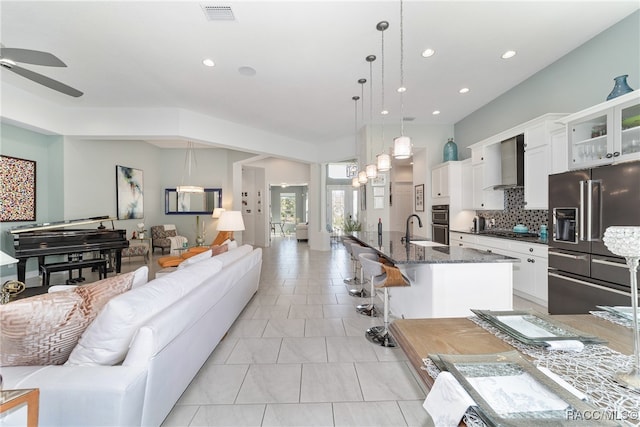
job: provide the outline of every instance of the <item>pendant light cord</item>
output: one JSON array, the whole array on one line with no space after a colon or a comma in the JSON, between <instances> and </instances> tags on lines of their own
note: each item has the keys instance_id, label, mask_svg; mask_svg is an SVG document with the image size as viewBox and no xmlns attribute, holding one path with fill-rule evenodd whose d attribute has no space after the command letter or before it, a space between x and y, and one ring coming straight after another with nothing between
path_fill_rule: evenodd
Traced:
<instances>
[{"instance_id":1,"label":"pendant light cord","mask_svg":"<svg viewBox=\"0 0 640 427\"><path fill-rule=\"evenodd\" d=\"M400 81L400 98L401 132L401 136L404 136L404 110L403 99L404 93L406 89L404 85L404 35L403 12L403 0L400 0Z\"/></svg>"}]
</instances>

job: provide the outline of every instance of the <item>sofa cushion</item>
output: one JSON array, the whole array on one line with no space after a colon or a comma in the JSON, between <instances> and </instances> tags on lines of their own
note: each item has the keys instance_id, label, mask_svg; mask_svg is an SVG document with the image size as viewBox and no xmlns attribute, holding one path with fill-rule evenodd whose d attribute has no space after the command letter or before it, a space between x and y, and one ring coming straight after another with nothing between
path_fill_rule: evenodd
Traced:
<instances>
[{"instance_id":1,"label":"sofa cushion","mask_svg":"<svg viewBox=\"0 0 640 427\"><path fill-rule=\"evenodd\" d=\"M244 245L235 249L227 251L227 252L217 256L214 258L222 262L225 267L230 264L239 259L253 250L253 247L250 245Z\"/></svg>"},{"instance_id":2,"label":"sofa cushion","mask_svg":"<svg viewBox=\"0 0 640 427\"><path fill-rule=\"evenodd\" d=\"M158 278L113 299L108 303L82 335L78 343L67 360L66 365L114 365L124 360L131 341L138 329L150 318L181 298L209 277L219 272L222 268L222 263L216 259L211 257L193 265L187 269L182 269Z\"/></svg>"},{"instance_id":3,"label":"sofa cushion","mask_svg":"<svg viewBox=\"0 0 640 427\"><path fill-rule=\"evenodd\" d=\"M207 259L211 258L212 254L212 251L213 250L209 249L205 251L192 256L188 258L187 258L177 266L178 269L182 269L199 262Z\"/></svg>"},{"instance_id":4,"label":"sofa cushion","mask_svg":"<svg viewBox=\"0 0 640 427\"><path fill-rule=\"evenodd\" d=\"M19 300L0 306L0 346L2 350L0 358L0 365L5 366L62 364L66 361L84 331L110 299L131 289L135 272L107 278L96 282L60 292L49 293Z\"/></svg>"}]
</instances>

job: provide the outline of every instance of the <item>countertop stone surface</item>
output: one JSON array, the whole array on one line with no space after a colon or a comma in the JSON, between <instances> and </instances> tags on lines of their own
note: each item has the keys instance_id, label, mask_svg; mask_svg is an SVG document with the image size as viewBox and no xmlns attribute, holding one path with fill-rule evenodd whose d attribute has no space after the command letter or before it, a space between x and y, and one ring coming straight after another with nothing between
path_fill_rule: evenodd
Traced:
<instances>
[{"instance_id":1,"label":"countertop stone surface","mask_svg":"<svg viewBox=\"0 0 640 427\"><path fill-rule=\"evenodd\" d=\"M486 263L509 262L520 262L515 258L473 249L454 246L422 246L418 242L429 242L427 238L416 236L410 237L410 242L415 241L419 244L411 243L407 246L404 242L404 233L389 231L384 231L380 237L377 232L354 232L349 234L361 243L375 250L381 255L395 264L439 264L462 263Z\"/></svg>"},{"instance_id":2,"label":"countertop stone surface","mask_svg":"<svg viewBox=\"0 0 640 427\"><path fill-rule=\"evenodd\" d=\"M517 235L509 230L485 230L480 232L476 232L455 230L450 230L453 232L478 236L512 240L530 243L534 243L538 244L547 245L549 241L545 240L541 240L539 236L525 236ZM509 235L505 234L509 232Z\"/></svg>"}]
</instances>

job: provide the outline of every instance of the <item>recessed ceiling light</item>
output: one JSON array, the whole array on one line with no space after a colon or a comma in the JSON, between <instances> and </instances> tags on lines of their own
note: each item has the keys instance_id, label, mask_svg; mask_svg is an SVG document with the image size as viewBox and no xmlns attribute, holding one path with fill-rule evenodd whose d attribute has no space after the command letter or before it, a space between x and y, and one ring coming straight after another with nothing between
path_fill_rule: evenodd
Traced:
<instances>
[{"instance_id":1,"label":"recessed ceiling light","mask_svg":"<svg viewBox=\"0 0 640 427\"><path fill-rule=\"evenodd\" d=\"M422 52L422 56L426 58L429 57L433 56L435 54L435 50L431 49L432 48L427 48Z\"/></svg>"},{"instance_id":2,"label":"recessed ceiling light","mask_svg":"<svg viewBox=\"0 0 640 427\"><path fill-rule=\"evenodd\" d=\"M516 55L516 51L511 50L507 50L509 51L504 52L501 57L503 59L508 59L513 57Z\"/></svg>"},{"instance_id":3,"label":"recessed ceiling light","mask_svg":"<svg viewBox=\"0 0 640 427\"><path fill-rule=\"evenodd\" d=\"M460 89L459 92L459 93L464 94L468 93L470 89L465 87L465 88Z\"/></svg>"},{"instance_id":4,"label":"recessed ceiling light","mask_svg":"<svg viewBox=\"0 0 640 427\"><path fill-rule=\"evenodd\" d=\"M208 67L214 67L215 65L214 61L210 59L207 58L202 61L203 64Z\"/></svg>"},{"instance_id":5,"label":"recessed ceiling light","mask_svg":"<svg viewBox=\"0 0 640 427\"><path fill-rule=\"evenodd\" d=\"M436 110L432 112L432 115L439 115L440 113L440 111L438 110Z\"/></svg>"},{"instance_id":6,"label":"recessed ceiling light","mask_svg":"<svg viewBox=\"0 0 640 427\"><path fill-rule=\"evenodd\" d=\"M407 88L406 90L406 87L399 87L397 90L397 92L402 93L406 92Z\"/></svg>"},{"instance_id":7,"label":"recessed ceiling light","mask_svg":"<svg viewBox=\"0 0 640 427\"><path fill-rule=\"evenodd\" d=\"M387 110L382 110L381 113L383 115L388 115L389 113L389 111Z\"/></svg>"}]
</instances>

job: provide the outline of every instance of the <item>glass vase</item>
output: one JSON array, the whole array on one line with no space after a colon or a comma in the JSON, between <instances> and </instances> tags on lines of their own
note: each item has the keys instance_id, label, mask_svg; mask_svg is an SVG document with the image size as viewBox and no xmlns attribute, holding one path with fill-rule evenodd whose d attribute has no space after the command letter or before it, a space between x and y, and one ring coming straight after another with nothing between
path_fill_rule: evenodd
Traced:
<instances>
[{"instance_id":1,"label":"glass vase","mask_svg":"<svg viewBox=\"0 0 640 427\"><path fill-rule=\"evenodd\" d=\"M627 83L627 79L628 75L622 75L614 78L614 87L610 94L606 98L607 101L615 98L622 95L634 91Z\"/></svg>"},{"instance_id":2,"label":"glass vase","mask_svg":"<svg viewBox=\"0 0 640 427\"><path fill-rule=\"evenodd\" d=\"M457 161L458 159L458 153L457 146L453 140L453 138L449 138L447 143L444 145L443 156L443 160L444 162L451 161Z\"/></svg>"}]
</instances>

